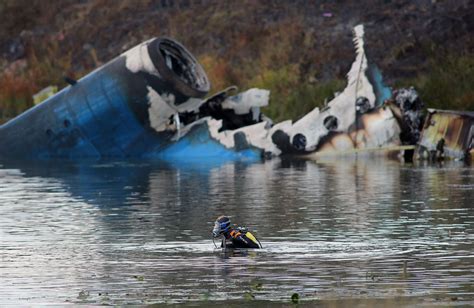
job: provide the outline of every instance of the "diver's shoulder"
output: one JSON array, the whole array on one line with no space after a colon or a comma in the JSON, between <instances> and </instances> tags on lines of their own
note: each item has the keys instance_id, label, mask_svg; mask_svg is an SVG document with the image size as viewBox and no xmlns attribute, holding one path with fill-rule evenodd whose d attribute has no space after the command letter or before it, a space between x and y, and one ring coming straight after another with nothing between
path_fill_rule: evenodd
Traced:
<instances>
[{"instance_id":1,"label":"diver's shoulder","mask_svg":"<svg viewBox=\"0 0 474 308\"><path fill-rule=\"evenodd\" d=\"M249 229L247 227L241 226L239 226L234 229L239 232L246 234L245 233L249 232Z\"/></svg>"}]
</instances>

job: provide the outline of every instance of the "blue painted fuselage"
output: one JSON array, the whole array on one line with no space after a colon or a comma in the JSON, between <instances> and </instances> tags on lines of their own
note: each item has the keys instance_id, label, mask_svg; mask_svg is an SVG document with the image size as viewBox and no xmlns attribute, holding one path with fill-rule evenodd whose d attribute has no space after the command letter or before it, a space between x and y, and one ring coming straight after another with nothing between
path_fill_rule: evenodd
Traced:
<instances>
[{"instance_id":1,"label":"blue painted fuselage","mask_svg":"<svg viewBox=\"0 0 474 308\"><path fill-rule=\"evenodd\" d=\"M136 158L174 160L200 158L227 160L259 160L262 153L257 149L249 149L237 151L225 147L210 136L206 123L197 125L187 134L177 141L170 140L174 133L165 131L159 132L150 127L148 110L149 104L147 95L150 86L158 93L177 91L155 76L142 72L135 73L127 69L124 56L120 56L78 81L75 85L69 86L50 98L13 119L0 127L0 158L12 159L43 159L62 158L71 159L94 158Z\"/></svg>"}]
</instances>

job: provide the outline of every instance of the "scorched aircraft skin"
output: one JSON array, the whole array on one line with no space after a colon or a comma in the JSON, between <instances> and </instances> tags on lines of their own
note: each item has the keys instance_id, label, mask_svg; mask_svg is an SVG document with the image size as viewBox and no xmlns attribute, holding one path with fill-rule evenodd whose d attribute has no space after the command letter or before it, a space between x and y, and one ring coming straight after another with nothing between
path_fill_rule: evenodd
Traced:
<instances>
[{"instance_id":1,"label":"scorched aircraft skin","mask_svg":"<svg viewBox=\"0 0 474 308\"><path fill-rule=\"evenodd\" d=\"M187 147L186 141L172 142L174 131L167 127L175 125L170 117L179 112L195 109L209 90L210 84L202 68L188 51L178 43L169 39L153 39L139 45L116 58L44 102L34 107L0 127L0 157L5 158L43 159L54 158L125 158L129 157L144 158L158 158L165 157L173 150L182 150ZM226 151L223 146L208 138L205 131L197 129L190 134L205 141L196 145L198 150L191 150L185 155L220 155L224 154L233 158L241 155L234 151ZM207 148L207 154L200 151L203 147Z\"/></svg>"},{"instance_id":2,"label":"scorched aircraft skin","mask_svg":"<svg viewBox=\"0 0 474 308\"><path fill-rule=\"evenodd\" d=\"M368 64L364 50L364 27L360 25L354 28L354 40L356 48L356 58L348 75L348 86L321 110L315 109L294 123L290 120L275 124L260 112L260 108L268 106L270 91L261 89L251 89L236 95L234 86L204 99L211 87L204 70L192 55L179 43L167 38L154 38L133 48L36 106L0 127L0 159L51 159L55 158L78 159L126 158L160 160L180 160L199 159L255 161L267 157L289 154L294 155L312 155L316 153L342 151L365 148L377 148L400 145L400 126L391 110L382 103L391 97L391 91L383 85L379 71Z\"/></svg>"}]
</instances>

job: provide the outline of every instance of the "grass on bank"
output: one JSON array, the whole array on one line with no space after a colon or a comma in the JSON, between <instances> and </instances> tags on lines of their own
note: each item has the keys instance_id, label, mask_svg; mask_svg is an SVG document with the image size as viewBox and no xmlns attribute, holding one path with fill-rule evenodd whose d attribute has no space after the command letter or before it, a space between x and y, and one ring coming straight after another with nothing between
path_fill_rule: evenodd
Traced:
<instances>
[{"instance_id":1,"label":"grass on bank","mask_svg":"<svg viewBox=\"0 0 474 308\"><path fill-rule=\"evenodd\" d=\"M242 90L253 87L265 88L271 90L270 105L262 111L275 121L290 119L296 120L314 108L323 106L325 99L331 98L334 92L342 90L346 84L346 80L338 79L320 82L312 80L301 71L297 64L289 64L278 67L269 67L258 61L242 63L239 67L231 66L222 60L216 59L209 55L203 55L200 59L213 85L213 92L235 83ZM474 55L465 55L457 57L451 55L443 58L438 57L430 59L431 69L425 73L420 73L417 77L397 81L393 88L415 86L427 108L474 111ZM31 53L26 62L27 66L18 72L5 72L0 75L0 123L16 116L33 105L32 95L48 85L54 85L65 86L62 78L71 66L72 55L66 55L58 59L53 56L56 52L54 44L49 46L49 57L37 58L35 54ZM75 75L86 74L81 72Z\"/></svg>"},{"instance_id":2,"label":"grass on bank","mask_svg":"<svg viewBox=\"0 0 474 308\"><path fill-rule=\"evenodd\" d=\"M396 83L396 87L401 87L414 86L418 91L427 108L454 110L474 111L474 55L466 55L457 57L450 55L443 58L437 57L430 59L430 71L426 73L422 73L416 78L401 80Z\"/></svg>"},{"instance_id":3,"label":"grass on bank","mask_svg":"<svg viewBox=\"0 0 474 308\"><path fill-rule=\"evenodd\" d=\"M72 53L58 57L59 51L58 41L45 44L44 53L48 56L37 56L34 50L28 52L28 58L17 61L0 75L0 124L12 118L33 106L33 95L49 85L56 85L63 88L66 84L63 78L69 72L72 65ZM76 76L69 76L74 78Z\"/></svg>"},{"instance_id":4,"label":"grass on bank","mask_svg":"<svg viewBox=\"0 0 474 308\"><path fill-rule=\"evenodd\" d=\"M271 93L269 106L262 111L275 121L290 119L296 120L316 107L322 107L325 100L331 99L335 92L343 90L347 83L346 79L334 79L327 81L311 81L310 77L301 72L300 66L295 64L283 65L278 68L268 68L258 62L254 63L249 63L239 68L233 68L226 64L208 60L203 63L213 85L219 85L216 90L235 83L242 89L253 87L269 89ZM459 56L450 55L446 56L434 55L430 58L430 69L426 72L421 72L414 78L401 79L391 86L395 88L415 86L427 108L454 110L474 111L474 54L468 54ZM251 75L246 72L256 71L254 67L258 68L257 73Z\"/></svg>"}]
</instances>

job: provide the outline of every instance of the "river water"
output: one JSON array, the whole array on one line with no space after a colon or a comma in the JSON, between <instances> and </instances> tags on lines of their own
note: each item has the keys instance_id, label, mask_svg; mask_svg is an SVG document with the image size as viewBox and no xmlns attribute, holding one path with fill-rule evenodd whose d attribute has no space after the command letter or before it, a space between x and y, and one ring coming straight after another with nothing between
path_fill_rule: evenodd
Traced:
<instances>
[{"instance_id":1,"label":"river water","mask_svg":"<svg viewBox=\"0 0 474 308\"><path fill-rule=\"evenodd\" d=\"M176 164L138 162L28 163L3 162L0 167L0 305L131 304L174 303L192 302L205 305L227 300L239 303L268 300L289 303L292 294L297 293L301 302L311 301L352 300L356 301L414 299L416 304L474 304L474 169L459 163L439 165L410 165L383 159L334 160L325 162L303 161L284 161L278 159L261 163L237 163L219 164L196 162ZM223 251L215 249L210 235L214 219L221 214L229 215L234 223L247 226L262 242L264 249L257 251Z\"/></svg>"}]
</instances>

